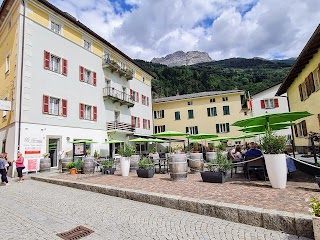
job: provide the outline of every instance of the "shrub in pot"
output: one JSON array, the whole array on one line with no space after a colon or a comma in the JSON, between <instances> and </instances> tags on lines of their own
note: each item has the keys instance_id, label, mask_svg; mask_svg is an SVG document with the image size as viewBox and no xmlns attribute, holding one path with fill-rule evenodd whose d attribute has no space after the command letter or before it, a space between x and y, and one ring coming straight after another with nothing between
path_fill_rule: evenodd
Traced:
<instances>
[{"instance_id":1,"label":"shrub in pot","mask_svg":"<svg viewBox=\"0 0 320 240\"><path fill-rule=\"evenodd\" d=\"M232 167L232 162L225 156L219 151L218 150L216 159L212 160L208 162L206 168L207 166L208 171L205 171L201 172L201 175L203 182L218 183L224 183L226 179L227 171L231 169Z\"/></svg>"},{"instance_id":2,"label":"shrub in pot","mask_svg":"<svg viewBox=\"0 0 320 240\"><path fill-rule=\"evenodd\" d=\"M100 164L101 167L103 167L103 174L114 174L114 173L116 170L117 169L112 166L114 166L114 162L110 160L104 160L106 161L102 161Z\"/></svg>"},{"instance_id":3,"label":"shrub in pot","mask_svg":"<svg viewBox=\"0 0 320 240\"><path fill-rule=\"evenodd\" d=\"M67 164L66 163L66 168L68 168L71 175L73 175L77 173L77 170L75 166L75 162L73 160L71 161Z\"/></svg>"},{"instance_id":4,"label":"shrub in pot","mask_svg":"<svg viewBox=\"0 0 320 240\"><path fill-rule=\"evenodd\" d=\"M286 144L287 144L287 140L285 136L276 135L271 131L266 131L266 133L261 142L262 142L261 146L264 151L264 156L266 167L268 174L270 182L273 188L278 188L282 189L286 187L287 177L287 168L286 157L284 153Z\"/></svg>"},{"instance_id":5,"label":"shrub in pot","mask_svg":"<svg viewBox=\"0 0 320 240\"><path fill-rule=\"evenodd\" d=\"M77 173L81 173L83 168L83 161L79 159L78 161L74 162L74 167L76 168L77 172Z\"/></svg>"},{"instance_id":6,"label":"shrub in pot","mask_svg":"<svg viewBox=\"0 0 320 240\"><path fill-rule=\"evenodd\" d=\"M128 176L130 171L130 158L134 152L135 151L132 145L124 144L123 146L119 148L118 153L122 156L120 160L120 164L121 172L122 176Z\"/></svg>"},{"instance_id":7,"label":"shrub in pot","mask_svg":"<svg viewBox=\"0 0 320 240\"><path fill-rule=\"evenodd\" d=\"M208 144L209 152L213 152L214 150L214 143L210 143Z\"/></svg>"},{"instance_id":8,"label":"shrub in pot","mask_svg":"<svg viewBox=\"0 0 320 240\"><path fill-rule=\"evenodd\" d=\"M154 162L153 164L152 160L146 158L142 158L144 159L139 160L137 172L138 177L147 178L151 178L153 177L155 172L154 167Z\"/></svg>"},{"instance_id":9,"label":"shrub in pot","mask_svg":"<svg viewBox=\"0 0 320 240\"><path fill-rule=\"evenodd\" d=\"M320 240L320 200L315 197L312 197L310 200L310 206L309 204L311 214L313 215L313 224L314 236L315 240Z\"/></svg>"}]
</instances>

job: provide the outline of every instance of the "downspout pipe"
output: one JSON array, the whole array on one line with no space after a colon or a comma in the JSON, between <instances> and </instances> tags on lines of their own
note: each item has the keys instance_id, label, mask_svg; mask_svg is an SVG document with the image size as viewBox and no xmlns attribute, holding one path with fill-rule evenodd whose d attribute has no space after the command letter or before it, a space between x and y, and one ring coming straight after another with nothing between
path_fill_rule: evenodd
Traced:
<instances>
[{"instance_id":1,"label":"downspout pipe","mask_svg":"<svg viewBox=\"0 0 320 240\"><path fill-rule=\"evenodd\" d=\"M24 9L23 10L23 19L22 38L22 46L21 57L20 80L19 99L19 109L18 128L18 151L20 150L21 138L21 125L22 107L22 100L23 80L24 62L24 54L25 36L25 26L26 12L26 8L25 1L23 0L21 1Z\"/></svg>"}]
</instances>

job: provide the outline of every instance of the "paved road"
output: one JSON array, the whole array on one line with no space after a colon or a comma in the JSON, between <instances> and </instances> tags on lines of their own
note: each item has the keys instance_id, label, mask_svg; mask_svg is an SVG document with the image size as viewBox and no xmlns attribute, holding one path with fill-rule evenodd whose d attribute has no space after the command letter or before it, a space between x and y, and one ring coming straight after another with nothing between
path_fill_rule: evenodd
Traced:
<instances>
[{"instance_id":1,"label":"paved road","mask_svg":"<svg viewBox=\"0 0 320 240\"><path fill-rule=\"evenodd\" d=\"M133 201L51 184L39 182L27 179L22 183L11 182L9 186L0 186L0 211L1 215L0 224L0 239L33 239L61 239L55 234L82 225L96 231L83 239L101 240L110 239L114 240L121 239L192 239L221 239L225 240L232 239L299 239L295 236L260 228L234 223L214 218Z\"/></svg>"}]
</instances>

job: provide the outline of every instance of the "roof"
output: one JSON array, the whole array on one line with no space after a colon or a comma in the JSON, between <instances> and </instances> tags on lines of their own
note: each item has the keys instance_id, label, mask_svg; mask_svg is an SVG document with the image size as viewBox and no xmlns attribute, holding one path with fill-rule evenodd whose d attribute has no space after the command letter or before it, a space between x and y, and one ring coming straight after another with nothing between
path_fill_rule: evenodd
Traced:
<instances>
[{"instance_id":1,"label":"roof","mask_svg":"<svg viewBox=\"0 0 320 240\"><path fill-rule=\"evenodd\" d=\"M305 66L309 63L310 59L312 59L314 54L317 53L320 46L320 23L305 46L296 60L294 64L290 70L287 76L281 85L279 89L276 94L278 96L284 94L288 89L294 81L299 74L300 73L301 73Z\"/></svg>"},{"instance_id":2,"label":"roof","mask_svg":"<svg viewBox=\"0 0 320 240\"><path fill-rule=\"evenodd\" d=\"M282 83L278 83L274 84L267 88L251 96L253 97L257 95L261 94L266 91L270 89L278 86L278 90L279 88L281 84Z\"/></svg>"},{"instance_id":3,"label":"roof","mask_svg":"<svg viewBox=\"0 0 320 240\"><path fill-rule=\"evenodd\" d=\"M79 21L67 12L64 12L50 3L46 0L38 0L38 2L44 5L49 8L53 11L65 18L76 25L77 26L87 32L93 36L98 39L112 49L127 59L132 63L147 73L153 78L153 75L148 71L139 65L132 59L124 53L110 43L102 37L93 31L85 25ZM0 13L0 19L1 21L1 16L4 11L7 4L15 2L11 0L4 0L1 6Z\"/></svg>"},{"instance_id":4,"label":"roof","mask_svg":"<svg viewBox=\"0 0 320 240\"><path fill-rule=\"evenodd\" d=\"M219 95L235 93L244 93L244 91L242 90L232 90L228 91L218 91L202 92L189 94L166 97L162 98L154 99L154 103L157 103L170 101L181 100L186 99L203 97Z\"/></svg>"}]
</instances>

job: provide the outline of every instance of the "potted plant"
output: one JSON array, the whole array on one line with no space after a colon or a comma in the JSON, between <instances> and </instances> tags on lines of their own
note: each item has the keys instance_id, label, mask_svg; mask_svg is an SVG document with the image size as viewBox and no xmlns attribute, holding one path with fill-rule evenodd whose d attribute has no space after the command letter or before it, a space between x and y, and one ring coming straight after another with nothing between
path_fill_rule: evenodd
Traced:
<instances>
[{"instance_id":1,"label":"potted plant","mask_svg":"<svg viewBox=\"0 0 320 240\"><path fill-rule=\"evenodd\" d=\"M175 147L174 145L173 151L178 154L180 154L183 147L180 145L176 145Z\"/></svg>"},{"instance_id":2,"label":"potted plant","mask_svg":"<svg viewBox=\"0 0 320 240\"><path fill-rule=\"evenodd\" d=\"M203 154L199 152L199 144L196 142L194 142L193 145L193 149L191 153L190 154L189 165L191 173L194 173L200 171L203 167Z\"/></svg>"},{"instance_id":3,"label":"potted plant","mask_svg":"<svg viewBox=\"0 0 320 240\"><path fill-rule=\"evenodd\" d=\"M104 160L106 161L102 161L100 164L101 167L102 165L103 169L103 173L106 174L114 174L114 173L116 170L117 169L112 166L114 166L114 162L110 160Z\"/></svg>"},{"instance_id":4,"label":"potted plant","mask_svg":"<svg viewBox=\"0 0 320 240\"><path fill-rule=\"evenodd\" d=\"M118 151L118 152L121 156L120 163L121 172L122 176L127 176L129 175L130 167L130 159L134 151L133 147L127 144L124 144L124 146L120 147Z\"/></svg>"},{"instance_id":5,"label":"potted plant","mask_svg":"<svg viewBox=\"0 0 320 240\"><path fill-rule=\"evenodd\" d=\"M70 152L66 151L68 152L65 152L65 156L61 161L61 168L62 172L67 172L70 170L67 168L67 164L72 161L71 150Z\"/></svg>"},{"instance_id":6,"label":"potted plant","mask_svg":"<svg viewBox=\"0 0 320 240\"><path fill-rule=\"evenodd\" d=\"M77 162L74 162L74 166L76 169L78 174L81 173L82 173L83 169L83 161L79 159Z\"/></svg>"},{"instance_id":7,"label":"potted plant","mask_svg":"<svg viewBox=\"0 0 320 240\"><path fill-rule=\"evenodd\" d=\"M73 160L71 161L67 164L66 163L66 168L68 168L71 175L73 175L77 173L77 169L75 167L75 163Z\"/></svg>"},{"instance_id":8,"label":"potted plant","mask_svg":"<svg viewBox=\"0 0 320 240\"><path fill-rule=\"evenodd\" d=\"M40 172L43 171L50 171L51 165L51 159L49 157L50 154L48 153L44 153L43 156L44 157L40 159Z\"/></svg>"},{"instance_id":9,"label":"potted plant","mask_svg":"<svg viewBox=\"0 0 320 240\"><path fill-rule=\"evenodd\" d=\"M214 143L209 143L208 145L209 151L206 152L206 161L208 161L208 162L212 160L216 159L216 152L214 150L215 148Z\"/></svg>"},{"instance_id":10,"label":"potted plant","mask_svg":"<svg viewBox=\"0 0 320 240\"><path fill-rule=\"evenodd\" d=\"M287 177L287 169L286 156L284 153L287 140L285 136L280 136L276 135L271 131L266 131L266 135L262 138L262 142L261 146L264 151L264 156L266 167L268 174L270 182L273 188L278 188L282 189L286 187Z\"/></svg>"},{"instance_id":11,"label":"potted plant","mask_svg":"<svg viewBox=\"0 0 320 240\"><path fill-rule=\"evenodd\" d=\"M320 202L316 197L312 197L310 200L310 211L313 216L313 224L314 236L315 240L320 240Z\"/></svg>"},{"instance_id":12,"label":"potted plant","mask_svg":"<svg viewBox=\"0 0 320 240\"><path fill-rule=\"evenodd\" d=\"M138 177L145 178L151 178L153 177L155 172L154 167L154 162L153 164L152 160L146 158L142 158L144 159L139 160L137 172Z\"/></svg>"},{"instance_id":13,"label":"potted plant","mask_svg":"<svg viewBox=\"0 0 320 240\"><path fill-rule=\"evenodd\" d=\"M203 171L202 170L201 175L203 182L218 183L224 183L226 179L227 171L231 169L232 168L232 164L230 160L219 151L218 153L217 151L217 158L213 160L210 161L207 165L207 167L208 171Z\"/></svg>"},{"instance_id":14,"label":"potted plant","mask_svg":"<svg viewBox=\"0 0 320 240\"><path fill-rule=\"evenodd\" d=\"M154 148L151 148L151 151L149 155L152 159L159 159L159 155L157 151L156 147L152 147Z\"/></svg>"},{"instance_id":15,"label":"potted plant","mask_svg":"<svg viewBox=\"0 0 320 240\"><path fill-rule=\"evenodd\" d=\"M94 152L93 158L94 157L96 159L100 157L96 149Z\"/></svg>"}]
</instances>

